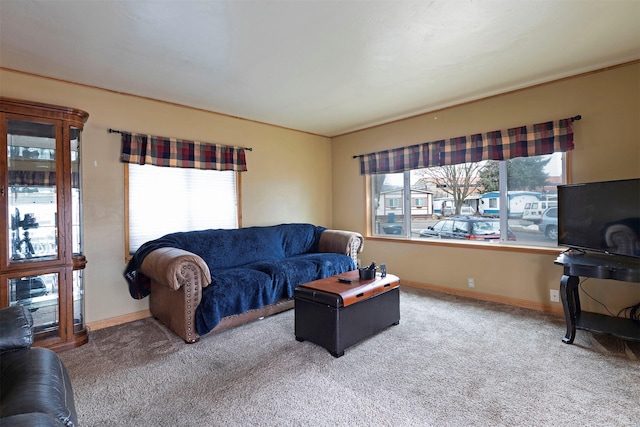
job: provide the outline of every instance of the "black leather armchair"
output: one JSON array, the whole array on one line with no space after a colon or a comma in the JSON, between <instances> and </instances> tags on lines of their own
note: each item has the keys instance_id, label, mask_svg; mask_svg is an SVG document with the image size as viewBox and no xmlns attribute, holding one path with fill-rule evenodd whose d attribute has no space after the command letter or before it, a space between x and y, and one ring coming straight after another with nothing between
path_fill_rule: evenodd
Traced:
<instances>
[{"instance_id":1,"label":"black leather armchair","mask_svg":"<svg viewBox=\"0 0 640 427\"><path fill-rule=\"evenodd\" d=\"M31 347L33 340L33 320L30 312L21 305L0 309L0 426L77 426L77 418L72 387L68 372L55 352L44 348Z\"/></svg>"}]
</instances>

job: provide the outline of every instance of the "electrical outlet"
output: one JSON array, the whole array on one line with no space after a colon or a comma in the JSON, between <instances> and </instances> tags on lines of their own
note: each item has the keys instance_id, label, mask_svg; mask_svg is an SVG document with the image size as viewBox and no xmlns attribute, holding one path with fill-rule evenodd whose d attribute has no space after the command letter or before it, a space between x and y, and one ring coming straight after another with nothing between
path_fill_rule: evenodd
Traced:
<instances>
[{"instance_id":1,"label":"electrical outlet","mask_svg":"<svg viewBox=\"0 0 640 427\"><path fill-rule=\"evenodd\" d=\"M554 289L550 290L550 301L553 302L559 302L559 290L552 290Z\"/></svg>"},{"instance_id":2,"label":"electrical outlet","mask_svg":"<svg viewBox=\"0 0 640 427\"><path fill-rule=\"evenodd\" d=\"M468 278L468 286L469 288L473 288L475 287L475 283L473 278Z\"/></svg>"}]
</instances>

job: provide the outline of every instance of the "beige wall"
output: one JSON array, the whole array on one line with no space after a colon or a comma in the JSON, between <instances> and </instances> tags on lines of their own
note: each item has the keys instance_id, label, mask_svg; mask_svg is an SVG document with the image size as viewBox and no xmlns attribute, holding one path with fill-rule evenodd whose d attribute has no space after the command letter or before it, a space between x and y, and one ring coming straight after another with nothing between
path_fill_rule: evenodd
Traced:
<instances>
[{"instance_id":1,"label":"beige wall","mask_svg":"<svg viewBox=\"0 0 640 427\"><path fill-rule=\"evenodd\" d=\"M576 149L571 154L572 163L571 178L574 183L640 177L640 64L630 65L557 82L447 109L413 118L334 138L332 142L333 190L333 213L334 227L365 232L365 181L359 174L359 162L351 156L395 147L569 117L580 114L583 120L574 123ZM419 285L446 287L457 293L477 295L489 299L503 300L536 308L559 312L561 305L549 303L549 289L558 289L562 268L553 264L558 252L491 250L476 247L410 243L379 238L366 240L362 261L386 262L390 271L396 273L407 282ZM590 280L583 285L616 312L621 308L640 301L640 291L637 285L618 282ZM599 305L582 298L584 308L593 311L603 311ZM468 289L467 280L470 276L475 279L475 290Z\"/></svg>"},{"instance_id":2,"label":"beige wall","mask_svg":"<svg viewBox=\"0 0 640 427\"><path fill-rule=\"evenodd\" d=\"M88 261L86 272L86 321L90 323L147 309L147 300L134 300L129 296L121 274L124 268L123 187L123 167L119 160L119 135L106 132L110 128L253 147L254 152L247 152L248 171L242 175L243 226L302 221L365 233L364 179L359 175L359 164L353 155L448 137L533 123L581 114L584 119L575 124L576 149L573 153L572 180L578 182L640 177L640 64L635 64L456 107L331 139L196 110L8 71L0 69L0 95L83 109L90 114L83 136L83 155L85 250ZM471 292L478 296L559 311L560 304L546 305L550 289L557 289L562 269L552 264L557 253L504 251L410 243L380 239L366 239L363 262L384 262L407 283L445 287L456 292ZM615 310L640 300L637 286L618 282L591 280L584 285ZM584 307L595 312L603 309L583 299ZM475 277L476 290L468 291L467 277Z\"/></svg>"},{"instance_id":3,"label":"beige wall","mask_svg":"<svg viewBox=\"0 0 640 427\"><path fill-rule=\"evenodd\" d=\"M252 147L253 151L247 153L248 172L242 174L243 226L266 225L284 222L308 222L329 227L332 225L331 166L331 144L328 138L321 137L215 114L72 84L0 70L0 95L82 109L90 114L84 130L82 143L83 203L85 250L88 263L85 273L85 320L89 323L143 310L148 307L148 299L135 300L130 297L122 273L125 267L124 256L123 166L119 161L120 140L118 134L108 134L107 128L144 132L157 135Z\"/></svg>"}]
</instances>

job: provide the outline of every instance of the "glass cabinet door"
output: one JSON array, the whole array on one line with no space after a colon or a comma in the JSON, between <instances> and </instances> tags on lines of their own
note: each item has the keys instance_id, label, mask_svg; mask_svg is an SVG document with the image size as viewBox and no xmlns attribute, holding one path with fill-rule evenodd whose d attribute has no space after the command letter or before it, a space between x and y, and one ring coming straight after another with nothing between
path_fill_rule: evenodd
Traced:
<instances>
[{"instance_id":1,"label":"glass cabinet door","mask_svg":"<svg viewBox=\"0 0 640 427\"><path fill-rule=\"evenodd\" d=\"M56 331L59 327L59 320L60 316L59 307L59 273L46 273L48 274L32 275L10 279L9 292L9 306L22 305L28 308L32 315L34 323L34 333L38 334L43 332Z\"/></svg>"},{"instance_id":2,"label":"glass cabinet door","mask_svg":"<svg viewBox=\"0 0 640 427\"><path fill-rule=\"evenodd\" d=\"M19 262L58 259L58 230L59 226L57 194L56 169L56 128L54 124L40 123L9 119L7 123L7 165L8 173L7 202L8 234L10 241L10 262Z\"/></svg>"},{"instance_id":3,"label":"glass cabinet door","mask_svg":"<svg viewBox=\"0 0 640 427\"><path fill-rule=\"evenodd\" d=\"M82 197L81 191L82 187L81 183L80 152L80 142L81 130L72 126L70 129L70 143L71 165L71 197L72 205L71 209L72 223L72 254L77 255L83 253L82 235L81 224L82 213L81 209L82 205L81 203Z\"/></svg>"},{"instance_id":4,"label":"glass cabinet door","mask_svg":"<svg viewBox=\"0 0 640 427\"><path fill-rule=\"evenodd\" d=\"M44 346L56 351L70 348L87 343L88 335L84 322L84 271L86 264L82 241L81 164L80 157L82 128L88 117L87 113L77 109L9 98L0 97L0 165L0 216L2 223L0 230L0 299L0 307L19 305L26 307L31 313L34 321L35 345Z\"/></svg>"}]
</instances>

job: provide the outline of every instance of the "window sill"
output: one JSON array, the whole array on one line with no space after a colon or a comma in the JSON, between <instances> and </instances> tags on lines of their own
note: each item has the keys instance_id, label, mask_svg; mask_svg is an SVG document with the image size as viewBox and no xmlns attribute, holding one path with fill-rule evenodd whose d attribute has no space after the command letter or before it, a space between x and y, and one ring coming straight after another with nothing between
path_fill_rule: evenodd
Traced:
<instances>
[{"instance_id":1,"label":"window sill","mask_svg":"<svg viewBox=\"0 0 640 427\"><path fill-rule=\"evenodd\" d=\"M553 247L532 246L519 244L498 242L494 243L490 243L473 241L465 241L442 239L425 240L411 239L396 237L370 236L366 236L365 240L372 241L402 243L429 246L454 247L458 248L486 250L514 252L541 254L557 255L566 250L566 248L557 246Z\"/></svg>"}]
</instances>

